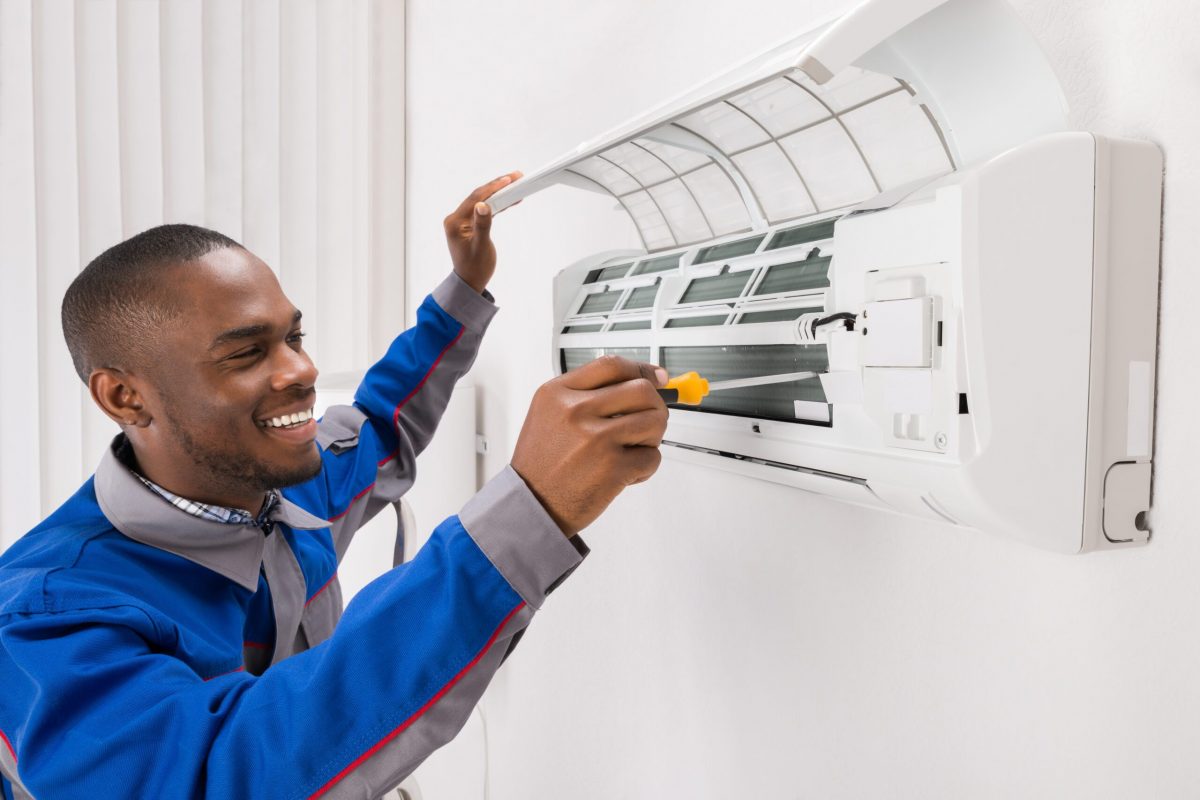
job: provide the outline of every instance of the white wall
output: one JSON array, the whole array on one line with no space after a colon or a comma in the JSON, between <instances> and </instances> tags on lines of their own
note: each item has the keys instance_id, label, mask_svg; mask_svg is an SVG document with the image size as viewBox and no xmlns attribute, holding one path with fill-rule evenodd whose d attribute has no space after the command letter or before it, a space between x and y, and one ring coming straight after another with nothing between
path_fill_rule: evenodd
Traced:
<instances>
[{"instance_id":1,"label":"white wall","mask_svg":"<svg viewBox=\"0 0 1200 800\"><path fill-rule=\"evenodd\" d=\"M1079 127L1157 141L1167 160L1153 543L1146 549L1080 557L1053 556L993 538L839 505L783 488L667 460L652 482L628 491L586 535L594 554L548 605L487 697L493 800L558 798L1195 797L1200 773L1200 537L1196 533L1194 445L1200 439L1194 397L1200 385L1191 312L1199 300L1200 70L1193 46L1200 10L1186 0L1146 3L1012 0L1058 70ZM415 304L447 267L439 221L473 185L511 168L530 169L830 11L850 6L849 0L615 1L603 3L507 2L409 0L408 297ZM601 199L553 189L508 212L495 223L502 264L492 287L502 307L473 375L481 390L481 422L493 445L486 472L499 470L510 452L532 390L550 375L550 279L560 267L590 252L635 241L630 225Z\"/></svg>"}]
</instances>

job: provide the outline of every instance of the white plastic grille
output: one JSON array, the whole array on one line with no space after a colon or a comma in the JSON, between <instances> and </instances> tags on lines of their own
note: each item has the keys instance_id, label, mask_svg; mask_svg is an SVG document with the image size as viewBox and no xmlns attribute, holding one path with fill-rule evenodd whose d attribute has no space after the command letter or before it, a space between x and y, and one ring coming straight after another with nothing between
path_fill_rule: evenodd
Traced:
<instances>
[{"instance_id":1,"label":"white plastic grille","mask_svg":"<svg viewBox=\"0 0 1200 800\"><path fill-rule=\"evenodd\" d=\"M903 81L851 67L820 86L797 69L696 109L644 135L618 143L569 166L569 170L592 181L614 194L631 214L648 251L681 246L852 205L893 187L950 172L955 166L933 117Z\"/></svg>"}]
</instances>

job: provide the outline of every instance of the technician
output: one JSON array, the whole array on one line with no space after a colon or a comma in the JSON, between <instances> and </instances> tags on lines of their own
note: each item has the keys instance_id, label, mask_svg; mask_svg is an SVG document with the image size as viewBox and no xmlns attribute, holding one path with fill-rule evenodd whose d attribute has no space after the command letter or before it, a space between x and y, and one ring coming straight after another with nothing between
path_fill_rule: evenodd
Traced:
<instances>
[{"instance_id":1,"label":"technician","mask_svg":"<svg viewBox=\"0 0 1200 800\"><path fill-rule=\"evenodd\" d=\"M75 279L63 301L63 328L76 369L99 407L122 428L92 477L66 503L0 557L0 767L5 798L376 798L391 789L461 728L492 676L551 590L580 563L587 550L577 535L626 487L655 473L667 412L656 391L666 374L652 366L606 357L548 382L536 391L509 465L436 531L414 559L369 584L343 612L336 568L356 529L412 486L416 456L431 438L457 380L469 369L496 307L485 289L497 265L486 198L520 175L514 172L477 189L444 222L454 271L422 302L416 322L367 373L351 406L332 407L318 423L313 416L317 371L302 346L301 312L285 297L270 267L234 241L204 228L168 224L134 236L98 256Z\"/></svg>"}]
</instances>

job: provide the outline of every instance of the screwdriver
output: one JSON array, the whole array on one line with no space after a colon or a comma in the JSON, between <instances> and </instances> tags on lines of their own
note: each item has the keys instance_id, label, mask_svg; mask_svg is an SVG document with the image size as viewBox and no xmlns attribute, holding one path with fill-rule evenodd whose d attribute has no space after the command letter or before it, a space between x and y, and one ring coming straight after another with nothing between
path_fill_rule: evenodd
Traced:
<instances>
[{"instance_id":1,"label":"screwdriver","mask_svg":"<svg viewBox=\"0 0 1200 800\"><path fill-rule=\"evenodd\" d=\"M657 390L666 403L675 403L687 405L698 405L710 392L790 382L818 377L818 373L809 371L760 376L716 382L710 382L693 370L670 379L665 387Z\"/></svg>"}]
</instances>

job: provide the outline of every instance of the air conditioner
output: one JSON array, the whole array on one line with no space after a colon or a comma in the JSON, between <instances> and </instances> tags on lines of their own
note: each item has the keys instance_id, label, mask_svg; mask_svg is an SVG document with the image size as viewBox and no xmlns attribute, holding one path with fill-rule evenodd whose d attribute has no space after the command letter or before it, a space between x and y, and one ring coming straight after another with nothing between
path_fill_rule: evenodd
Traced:
<instances>
[{"instance_id":1,"label":"air conditioner","mask_svg":"<svg viewBox=\"0 0 1200 800\"><path fill-rule=\"evenodd\" d=\"M833 22L801 35L563 157L491 198L497 211L549 185L565 184L613 195L632 218L644 248L600 254L564 269L554 281L554 368L565 371L606 352L661 363L673 374L694 370L713 381L806 372L811 378L711 393L699 407L673 406L667 436L669 454L852 502L1011 536L1041 548L1070 552L1145 543L1150 498L1162 158L1156 146L1069 130L1061 90L1045 57L1004 0L871 0Z\"/></svg>"}]
</instances>

